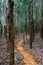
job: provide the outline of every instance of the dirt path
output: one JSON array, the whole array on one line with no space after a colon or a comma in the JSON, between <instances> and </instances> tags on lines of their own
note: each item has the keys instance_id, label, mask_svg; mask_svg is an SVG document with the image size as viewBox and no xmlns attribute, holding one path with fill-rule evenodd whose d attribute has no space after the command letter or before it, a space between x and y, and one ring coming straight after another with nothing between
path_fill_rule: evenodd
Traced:
<instances>
[{"instance_id":1,"label":"dirt path","mask_svg":"<svg viewBox=\"0 0 43 65\"><path fill-rule=\"evenodd\" d=\"M20 40L17 45L17 49L20 53L21 55L22 53L24 65L37 65L36 60L32 55L32 54L29 53L25 50L24 49L21 45L22 45L23 41L24 40Z\"/></svg>"}]
</instances>

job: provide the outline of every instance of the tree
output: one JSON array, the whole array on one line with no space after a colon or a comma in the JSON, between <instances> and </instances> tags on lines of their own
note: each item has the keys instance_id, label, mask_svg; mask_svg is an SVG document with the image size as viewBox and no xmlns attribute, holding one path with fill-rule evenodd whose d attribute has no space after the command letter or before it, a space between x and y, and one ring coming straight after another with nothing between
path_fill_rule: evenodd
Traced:
<instances>
[{"instance_id":1,"label":"tree","mask_svg":"<svg viewBox=\"0 0 43 65\"><path fill-rule=\"evenodd\" d=\"M0 19L0 36L1 36L3 31L3 27Z\"/></svg>"},{"instance_id":2,"label":"tree","mask_svg":"<svg viewBox=\"0 0 43 65\"><path fill-rule=\"evenodd\" d=\"M24 27L26 36L26 41L27 39L27 18L25 18L25 23Z\"/></svg>"},{"instance_id":3,"label":"tree","mask_svg":"<svg viewBox=\"0 0 43 65\"><path fill-rule=\"evenodd\" d=\"M41 37L43 41L43 0L41 0Z\"/></svg>"},{"instance_id":4,"label":"tree","mask_svg":"<svg viewBox=\"0 0 43 65\"><path fill-rule=\"evenodd\" d=\"M5 24L4 29L4 35L6 39L7 37L7 28Z\"/></svg>"},{"instance_id":5,"label":"tree","mask_svg":"<svg viewBox=\"0 0 43 65\"><path fill-rule=\"evenodd\" d=\"M13 11L14 1L12 0L8 0L9 7L8 18L9 30L9 46L10 58L10 62L9 63L10 65L14 65L14 28L13 15Z\"/></svg>"},{"instance_id":6,"label":"tree","mask_svg":"<svg viewBox=\"0 0 43 65\"><path fill-rule=\"evenodd\" d=\"M1 5L1 1L0 3L0 37L2 35L3 29L1 18L2 14Z\"/></svg>"},{"instance_id":7,"label":"tree","mask_svg":"<svg viewBox=\"0 0 43 65\"><path fill-rule=\"evenodd\" d=\"M30 49L32 49L32 43L34 39L34 26L33 15L33 0L30 0L29 3L29 16L30 28Z\"/></svg>"}]
</instances>

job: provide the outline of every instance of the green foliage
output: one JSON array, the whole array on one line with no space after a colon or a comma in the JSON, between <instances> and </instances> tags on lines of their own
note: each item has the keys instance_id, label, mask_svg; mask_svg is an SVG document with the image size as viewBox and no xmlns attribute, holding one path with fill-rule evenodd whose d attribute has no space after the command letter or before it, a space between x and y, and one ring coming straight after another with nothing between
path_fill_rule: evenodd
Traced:
<instances>
[{"instance_id":1,"label":"green foliage","mask_svg":"<svg viewBox=\"0 0 43 65\"><path fill-rule=\"evenodd\" d=\"M24 28L27 27L25 28L29 30L29 4L29 0L14 0L14 16L15 22L14 20L15 24L16 24L16 19L18 19L18 23L21 22L19 23L23 23ZM41 13L41 5L40 7L41 3L40 1L42 0L33 0L33 8L34 6L33 11L33 16L35 23L36 27L34 28L40 27L39 26L40 20L41 15L40 17ZM6 14L5 16L6 12L6 10L7 4L6 6L7 0L3 0L3 3L1 0L2 7L1 5L2 11L2 17L4 20L4 25L6 21L5 18L6 20ZM21 25L22 24L18 25L20 24L16 25L16 27L17 25L17 27ZM25 20L25 18L28 19L28 20ZM4 16L4 17L3 18L3 16ZM3 20L2 19L2 21L3 21ZM27 26L26 27L26 25L27 25ZM40 28L38 28L38 29L39 29Z\"/></svg>"}]
</instances>

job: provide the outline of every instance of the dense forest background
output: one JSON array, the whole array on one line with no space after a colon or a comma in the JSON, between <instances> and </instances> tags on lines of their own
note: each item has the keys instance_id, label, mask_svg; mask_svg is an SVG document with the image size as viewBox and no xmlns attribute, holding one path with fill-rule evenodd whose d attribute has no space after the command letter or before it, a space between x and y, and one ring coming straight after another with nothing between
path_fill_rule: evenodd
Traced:
<instances>
[{"instance_id":1,"label":"dense forest background","mask_svg":"<svg viewBox=\"0 0 43 65\"><path fill-rule=\"evenodd\" d=\"M22 25L25 29L25 25L26 26L28 31L29 29L28 30L29 26L29 0L14 0L14 17L15 27L19 29L19 30L22 29ZM37 27L37 30L41 29L39 28L41 19L40 20L41 16L41 1L39 0L33 0L33 8L34 6L33 11L33 17L35 25L36 25L35 28ZM8 6L8 0L1 0L0 2L0 6L1 10L0 8L1 12L1 16L0 14L2 23L3 26L6 25L6 9Z\"/></svg>"}]
</instances>

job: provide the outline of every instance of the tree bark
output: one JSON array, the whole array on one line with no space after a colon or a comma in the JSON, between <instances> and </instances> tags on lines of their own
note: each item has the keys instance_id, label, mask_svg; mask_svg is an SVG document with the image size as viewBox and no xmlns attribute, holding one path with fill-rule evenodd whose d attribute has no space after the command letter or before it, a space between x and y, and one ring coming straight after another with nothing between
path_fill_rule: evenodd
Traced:
<instances>
[{"instance_id":1,"label":"tree bark","mask_svg":"<svg viewBox=\"0 0 43 65\"><path fill-rule=\"evenodd\" d=\"M10 62L9 63L10 65L14 65L14 28L13 15L13 11L14 1L12 0L8 0L9 6L9 10L8 17L9 29L9 46L10 58Z\"/></svg>"},{"instance_id":2,"label":"tree bark","mask_svg":"<svg viewBox=\"0 0 43 65\"><path fill-rule=\"evenodd\" d=\"M41 37L43 41L43 0L41 0Z\"/></svg>"},{"instance_id":3,"label":"tree bark","mask_svg":"<svg viewBox=\"0 0 43 65\"><path fill-rule=\"evenodd\" d=\"M32 49L32 43L34 40L34 26L33 15L33 0L32 0L30 1L29 2L29 16L30 28L30 49Z\"/></svg>"}]
</instances>

